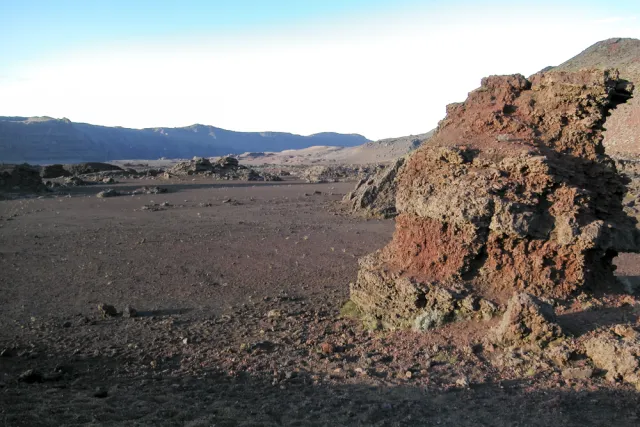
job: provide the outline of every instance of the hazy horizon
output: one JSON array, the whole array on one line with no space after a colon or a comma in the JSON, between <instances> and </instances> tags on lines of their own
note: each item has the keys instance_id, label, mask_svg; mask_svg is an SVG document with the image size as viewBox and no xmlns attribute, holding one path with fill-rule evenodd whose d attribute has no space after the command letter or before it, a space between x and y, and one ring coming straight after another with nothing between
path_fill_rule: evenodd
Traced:
<instances>
[{"instance_id":1,"label":"hazy horizon","mask_svg":"<svg viewBox=\"0 0 640 427\"><path fill-rule=\"evenodd\" d=\"M446 104L464 100L485 75L521 73L527 76L549 65L558 65L600 40L615 37L640 38L640 4L628 0L609 4L593 1L487 2L461 1L364 0L311 2L273 1L267 5L259 1L185 1L177 3L141 1L133 3L121 1L24 1L14 4L0 1L0 116L46 116L99 125L134 128L183 127L198 123L236 131L257 132L289 132L301 135L332 132L360 134L371 140L428 132L444 117Z\"/></svg>"}]
</instances>

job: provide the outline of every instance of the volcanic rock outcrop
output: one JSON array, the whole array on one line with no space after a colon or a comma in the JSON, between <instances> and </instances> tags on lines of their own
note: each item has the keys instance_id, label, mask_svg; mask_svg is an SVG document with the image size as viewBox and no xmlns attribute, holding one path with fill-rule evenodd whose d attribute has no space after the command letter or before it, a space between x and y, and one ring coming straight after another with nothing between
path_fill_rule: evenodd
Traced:
<instances>
[{"instance_id":1,"label":"volcanic rock outcrop","mask_svg":"<svg viewBox=\"0 0 640 427\"><path fill-rule=\"evenodd\" d=\"M196 175L200 174L218 179L235 180L241 180L256 181L265 180L257 172L244 166L239 164L238 160L232 157L223 157L213 163L209 159L200 157L194 157L191 161L182 162L177 164L167 171L171 175Z\"/></svg>"},{"instance_id":2,"label":"volcanic rock outcrop","mask_svg":"<svg viewBox=\"0 0 640 427\"><path fill-rule=\"evenodd\" d=\"M392 164L378 170L375 175L360 180L353 191L349 193L344 197L343 201L353 213L376 217L389 218L396 216L395 200L396 196L396 177L401 169L405 162L405 158L403 157L398 159Z\"/></svg>"},{"instance_id":3,"label":"volcanic rock outcrop","mask_svg":"<svg viewBox=\"0 0 640 427\"><path fill-rule=\"evenodd\" d=\"M451 104L430 143L419 148L407 161L397 180L396 206L399 214L393 239L385 248L361 259L357 281L351 285L351 298L365 314L392 328L411 325L424 314L442 311L458 313L469 297L478 302L472 309L478 309L482 301L504 304L516 291L563 300L582 289L593 289L613 281L613 260L618 251L635 252L640 251L640 237L634 220L624 213L622 205L627 180L617 172L614 161L604 154L602 143L603 125L608 111L624 98L619 96L620 80L616 70L538 73L529 80L520 75L486 77L464 103ZM442 298L432 297L443 292L450 296L451 307L441 304Z\"/></svg>"},{"instance_id":4,"label":"volcanic rock outcrop","mask_svg":"<svg viewBox=\"0 0 640 427\"><path fill-rule=\"evenodd\" d=\"M46 191L47 189L43 183L38 168L26 164L16 165L2 164L0 167L0 192L35 192Z\"/></svg>"}]
</instances>

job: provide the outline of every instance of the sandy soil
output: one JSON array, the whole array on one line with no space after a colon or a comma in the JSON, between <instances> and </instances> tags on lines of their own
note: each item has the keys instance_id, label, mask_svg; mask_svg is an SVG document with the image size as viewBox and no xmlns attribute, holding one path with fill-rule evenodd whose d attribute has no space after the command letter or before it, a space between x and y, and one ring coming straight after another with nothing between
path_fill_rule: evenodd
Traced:
<instances>
[{"instance_id":1,"label":"sandy soil","mask_svg":"<svg viewBox=\"0 0 640 427\"><path fill-rule=\"evenodd\" d=\"M586 380L571 380L552 370L495 369L487 352L475 347L491 324L458 323L430 333L366 331L357 321L340 317L340 308L348 298L348 283L356 278L357 258L387 243L395 226L392 221L365 220L340 214L335 204L354 184L252 183L221 183L198 179L194 181L129 181L108 187L127 192L144 185L160 185L169 189L168 194L95 198L105 186L71 188L65 194L0 202L0 426L78 425L259 426L268 425L639 425L640 395L631 386L610 383L598 375ZM140 317L104 317L96 310L99 303L113 304L121 313L127 305L137 308ZM624 254L618 261L620 275L640 277L640 257ZM30 369L37 371L23 382L19 375Z\"/></svg>"}]
</instances>

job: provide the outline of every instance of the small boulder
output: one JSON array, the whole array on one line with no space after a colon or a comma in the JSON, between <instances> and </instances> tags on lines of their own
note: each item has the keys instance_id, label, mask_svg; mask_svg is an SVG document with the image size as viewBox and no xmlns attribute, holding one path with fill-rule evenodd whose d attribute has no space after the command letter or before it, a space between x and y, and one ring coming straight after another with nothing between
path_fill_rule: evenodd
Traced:
<instances>
[{"instance_id":1,"label":"small boulder","mask_svg":"<svg viewBox=\"0 0 640 427\"><path fill-rule=\"evenodd\" d=\"M117 315L117 312L116 308L112 305L102 303L98 305L98 310L102 315L104 317L113 317Z\"/></svg>"},{"instance_id":2,"label":"small boulder","mask_svg":"<svg viewBox=\"0 0 640 427\"><path fill-rule=\"evenodd\" d=\"M97 196L99 198L105 198L118 196L121 194L115 190L111 189L107 189L98 193Z\"/></svg>"},{"instance_id":3,"label":"small boulder","mask_svg":"<svg viewBox=\"0 0 640 427\"><path fill-rule=\"evenodd\" d=\"M531 344L540 347L544 347L550 342L563 336L561 328L555 321L555 314L552 306L527 293L516 293L510 300L505 313L499 325L490 332L489 340L502 346L518 346Z\"/></svg>"},{"instance_id":4,"label":"small boulder","mask_svg":"<svg viewBox=\"0 0 640 427\"><path fill-rule=\"evenodd\" d=\"M136 309L130 306L126 306L123 311L123 317L132 318L138 317L138 313Z\"/></svg>"},{"instance_id":5,"label":"small boulder","mask_svg":"<svg viewBox=\"0 0 640 427\"><path fill-rule=\"evenodd\" d=\"M612 381L624 381L632 384L640 389L640 339L637 332L633 328L617 325L616 327L600 332L586 341L584 345L587 355L597 367L607 371L606 378Z\"/></svg>"}]
</instances>

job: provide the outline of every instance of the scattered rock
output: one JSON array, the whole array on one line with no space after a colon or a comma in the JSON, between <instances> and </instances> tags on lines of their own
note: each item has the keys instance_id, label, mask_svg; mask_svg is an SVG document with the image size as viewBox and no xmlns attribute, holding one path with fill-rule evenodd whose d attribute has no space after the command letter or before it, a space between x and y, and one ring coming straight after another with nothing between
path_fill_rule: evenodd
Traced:
<instances>
[{"instance_id":1,"label":"scattered rock","mask_svg":"<svg viewBox=\"0 0 640 427\"><path fill-rule=\"evenodd\" d=\"M117 315L118 313L115 307L111 305L102 303L98 305L98 310L104 318L105 317L113 317Z\"/></svg>"},{"instance_id":2,"label":"scattered rock","mask_svg":"<svg viewBox=\"0 0 640 427\"><path fill-rule=\"evenodd\" d=\"M470 383L467 377L465 376L462 377L456 380L456 386L460 387L461 388L468 388L470 387Z\"/></svg>"},{"instance_id":3,"label":"scattered rock","mask_svg":"<svg viewBox=\"0 0 640 427\"><path fill-rule=\"evenodd\" d=\"M38 382L43 382L43 376L39 371L32 369L28 369L30 370L25 371L19 375L18 380L18 381L23 382L30 384Z\"/></svg>"},{"instance_id":4,"label":"scattered rock","mask_svg":"<svg viewBox=\"0 0 640 427\"><path fill-rule=\"evenodd\" d=\"M323 342L321 345L321 352L326 355L329 355L335 352L335 349L334 345L328 342Z\"/></svg>"},{"instance_id":5,"label":"scattered rock","mask_svg":"<svg viewBox=\"0 0 640 427\"><path fill-rule=\"evenodd\" d=\"M65 178L63 182L63 185L69 187L84 186L94 184L91 182L86 181L79 177L75 176L70 176L72 177Z\"/></svg>"},{"instance_id":6,"label":"scattered rock","mask_svg":"<svg viewBox=\"0 0 640 427\"><path fill-rule=\"evenodd\" d=\"M101 198L115 197L120 195L121 194L117 191L113 189L106 189L106 190L99 192L96 197Z\"/></svg>"},{"instance_id":7,"label":"scattered rock","mask_svg":"<svg viewBox=\"0 0 640 427\"><path fill-rule=\"evenodd\" d=\"M238 160L233 157L222 157L212 163L209 158L195 157L192 160L179 163L174 166L167 171L168 176L181 176L200 175L209 176L215 179L226 180L237 180L260 181L265 180L265 178L252 169L239 164Z\"/></svg>"},{"instance_id":8,"label":"scattered rock","mask_svg":"<svg viewBox=\"0 0 640 427\"><path fill-rule=\"evenodd\" d=\"M99 398L104 398L108 397L108 390L102 387L97 387L94 392L93 395L94 397Z\"/></svg>"},{"instance_id":9,"label":"scattered rock","mask_svg":"<svg viewBox=\"0 0 640 427\"><path fill-rule=\"evenodd\" d=\"M583 367L579 368L577 367L575 368L567 368L562 371L562 375L565 379L578 380L583 380L591 378L593 374L593 369L588 367Z\"/></svg>"},{"instance_id":10,"label":"scattered rock","mask_svg":"<svg viewBox=\"0 0 640 427\"><path fill-rule=\"evenodd\" d=\"M329 166L321 166L317 165L304 169L300 177L310 183L324 183L346 181L360 178L362 175L370 171L371 167L367 166L347 166L343 165Z\"/></svg>"},{"instance_id":11,"label":"scattered rock","mask_svg":"<svg viewBox=\"0 0 640 427\"><path fill-rule=\"evenodd\" d=\"M123 317L129 318L133 318L138 317L138 313L136 309L130 306L126 306L123 311Z\"/></svg>"},{"instance_id":12,"label":"scattered rock","mask_svg":"<svg viewBox=\"0 0 640 427\"><path fill-rule=\"evenodd\" d=\"M155 186L151 187L145 186L140 188L133 191L132 193L133 195L148 194L160 194L167 193L169 189L162 187Z\"/></svg>"},{"instance_id":13,"label":"scattered rock","mask_svg":"<svg viewBox=\"0 0 640 427\"><path fill-rule=\"evenodd\" d=\"M396 177L400 171L405 162L405 158L399 158L392 164L380 169L372 176L360 180L353 191L347 194L343 199L343 203L347 205L353 213L374 217L390 218L396 216L396 207L395 203L396 193Z\"/></svg>"},{"instance_id":14,"label":"scattered rock","mask_svg":"<svg viewBox=\"0 0 640 427\"><path fill-rule=\"evenodd\" d=\"M270 318L280 318L282 317L282 313L281 310L276 309L272 309L267 313L267 317Z\"/></svg>"}]
</instances>

